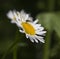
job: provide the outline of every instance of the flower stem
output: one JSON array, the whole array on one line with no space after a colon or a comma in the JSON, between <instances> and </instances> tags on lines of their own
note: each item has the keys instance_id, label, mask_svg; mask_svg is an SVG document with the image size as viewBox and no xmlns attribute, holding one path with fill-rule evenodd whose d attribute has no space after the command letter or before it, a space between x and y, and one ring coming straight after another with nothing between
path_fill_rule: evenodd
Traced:
<instances>
[{"instance_id":1,"label":"flower stem","mask_svg":"<svg viewBox=\"0 0 60 59\"><path fill-rule=\"evenodd\" d=\"M13 50L13 59L17 59L17 45L16 45Z\"/></svg>"},{"instance_id":2,"label":"flower stem","mask_svg":"<svg viewBox=\"0 0 60 59\"><path fill-rule=\"evenodd\" d=\"M17 59L17 55L18 43L14 46L13 53L13 59ZM19 40L19 33L17 29L16 33L15 40Z\"/></svg>"},{"instance_id":3,"label":"flower stem","mask_svg":"<svg viewBox=\"0 0 60 59\"><path fill-rule=\"evenodd\" d=\"M50 46L51 36L51 32L48 32L46 38L45 39L46 43L45 41L44 52L43 59L49 59L50 51Z\"/></svg>"}]
</instances>

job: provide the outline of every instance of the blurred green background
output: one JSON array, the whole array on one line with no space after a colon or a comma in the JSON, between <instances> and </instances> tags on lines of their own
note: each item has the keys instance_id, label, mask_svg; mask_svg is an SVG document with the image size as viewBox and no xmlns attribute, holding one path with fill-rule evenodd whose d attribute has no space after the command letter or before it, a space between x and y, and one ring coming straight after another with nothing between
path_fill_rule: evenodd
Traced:
<instances>
[{"instance_id":1,"label":"blurred green background","mask_svg":"<svg viewBox=\"0 0 60 59\"><path fill-rule=\"evenodd\" d=\"M0 0L0 59L60 59L60 0ZM18 28L15 24L11 24L10 22L10 18L9 20L6 15L9 10L14 10L21 11L22 9L26 11L27 13L31 14L31 15L34 19L38 18L39 19L39 23L43 24L41 25L44 26L46 31L47 31L46 35L44 39L45 39L46 43L44 43L44 44L40 42L37 44L38 43L33 43L28 39L26 39L25 34L20 33Z\"/></svg>"}]
</instances>

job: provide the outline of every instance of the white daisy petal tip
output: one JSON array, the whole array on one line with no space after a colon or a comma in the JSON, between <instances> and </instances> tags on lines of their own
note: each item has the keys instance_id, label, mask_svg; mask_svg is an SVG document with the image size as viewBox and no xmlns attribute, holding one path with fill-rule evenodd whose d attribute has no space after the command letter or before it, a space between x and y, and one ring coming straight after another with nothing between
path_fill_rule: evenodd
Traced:
<instances>
[{"instance_id":1,"label":"white daisy petal tip","mask_svg":"<svg viewBox=\"0 0 60 59\"><path fill-rule=\"evenodd\" d=\"M21 10L20 14L23 18L21 19L25 19L22 21L26 20L24 21L32 21L33 18L30 16L31 15L24 12L26 11L22 10Z\"/></svg>"},{"instance_id":2,"label":"white daisy petal tip","mask_svg":"<svg viewBox=\"0 0 60 59\"><path fill-rule=\"evenodd\" d=\"M38 41L39 40L35 39L35 42L38 43Z\"/></svg>"},{"instance_id":3,"label":"white daisy petal tip","mask_svg":"<svg viewBox=\"0 0 60 59\"><path fill-rule=\"evenodd\" d=\"M42 43L45 43L45 40L41 40Z\"/></svg>"},{"instance_id":4,"label":"white daisy petal tip","mask_svg":"<svg viewBox=\"0 0 60 59\"><path fill-rule=\"evenodd\" d=\"M7 17L11 19L13 18L13 14L11 10L7 13Z\"/></svg>"},{"instance_id":5,"label":"white daisy petal tip","mask_svg":"<svg viewBox=\"0 0 60 59\"><path fill-rule=\"evenodd\" d=\"M37 19L33 22L36 24L39 20Z\"/></svg>"},{"instance_id":6,"label":"white daisy petal tip","mask_svg":"<svg viewBox=\"0 0 60 59\"><path fill-rule=\"evenodd\" d=\"M29 38L28 35L29 34L26 34L26 38Z\"/></svg>"},{"instance_id":7,"label":"white daisy petal tip","mask_svg":"<svg viewBox=\"0 0 60 59\"><path fill-rule=\"evenodd\" d=\"M24 33L24 31L22 30L18 30L22 33Z\"/></svg>"},{"instance_id":8,"label":"white daisy petal tip","mask_svg":"<svg viewBox=\"0 0 60 59\"><path fill-rule=\"evenodd\" d=\"M33 43L34 43L34 40L29 40Z\"/></svg>"},{"instance_id":9,"label":"white daisy petal tip","mask_svg":"<svg viewBox=\"0 0 60 59\"><path fill-rule=\"evenodd\" d=\"M7 16L10 20L11 18L11 23L16 23L16 19L15 14L14 16L15 11L11 11L11 9L7 14Z\"/></svg>"},{"instance_id":10,"label":"white daisy petal tip","mask_svg":"<svg viewBox=\"0 0 60 59\"><path fill-rule=\"evenodd\" d=\"M33 38L29 36L28 39L29 37L30 41L34 43L34 42Z\"/></svg>"},{"instance_id":11,"label":"white daisy petal tip","mask_svg":"<svg viewBox=\"0 0 60 59\"><path fill-rule=\"evenodd\" d=\"M35 41L35 43L39 43L40 40L41 43L45 43L45 40L41 40L35 39L30 39L30 41L34 43Z\"/></svg>"},{"instance_id":12,"label":"white daisy petal tip","mask_svg":"<svg viewBox=\"0 0 60 59\"><path fill-rule=\"evenodd\" d=\"M25 11L23 9L19 12L21 13L25 13Z\"/></svg>"},{"instance_id":13,"label":"white daisy petal tip","mask_svg":"<svg viewBox=\"0 0 60 59\"><path fill-rule=\"evenodd\" d=\"M47 33L47 31L44 31L44 33Z\"/></svg>"}]
</instances>

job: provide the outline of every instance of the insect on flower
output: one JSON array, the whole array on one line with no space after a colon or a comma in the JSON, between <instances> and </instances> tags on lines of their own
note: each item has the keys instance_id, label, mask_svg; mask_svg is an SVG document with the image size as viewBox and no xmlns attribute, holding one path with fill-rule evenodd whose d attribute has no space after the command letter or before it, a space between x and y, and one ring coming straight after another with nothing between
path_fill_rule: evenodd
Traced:
<instances>
[{"instance_id":1,"label":"insect on flower","mask_svg":"<svg viewBox=\"0 0 60 59\"><path fill-rule=\"evenodd\" d=\"M37 18L34 22L33 19L34 18L30 17L30 15L26 13L22 10L21 12L15 11L9 11L7 14L8 18L12 19L11 20L11 23L15 23L18 27L23 28L18 30L22 33L25 33L27 39L28 37L32 42L36 41L34 42L38 43L38 41L43 42L41 43L45 43L44 37L41 36L45 35L46 31L44 31L44 27L41 26L41 24L37 24L38 20Z\"/></svg>"}]
</instances>

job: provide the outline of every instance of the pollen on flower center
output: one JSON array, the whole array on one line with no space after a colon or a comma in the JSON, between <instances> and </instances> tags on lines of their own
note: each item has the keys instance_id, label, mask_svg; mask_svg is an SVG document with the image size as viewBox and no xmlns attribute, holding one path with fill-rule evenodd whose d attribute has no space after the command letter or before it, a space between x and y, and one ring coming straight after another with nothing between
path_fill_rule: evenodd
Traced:
<instances>
[{"instance_id":1,"label":"pollen on flower center","mask_svg":"<svg viewBox=\"0 0 60 59\"><path fill-rule=\"evenodd\" d=\"M24 27L23 28L27 34L34 35L35 35L35 31L34 27L30 24L26 22L22 22L22 24L20 24Z\"/></svg>"}]
</instances>

